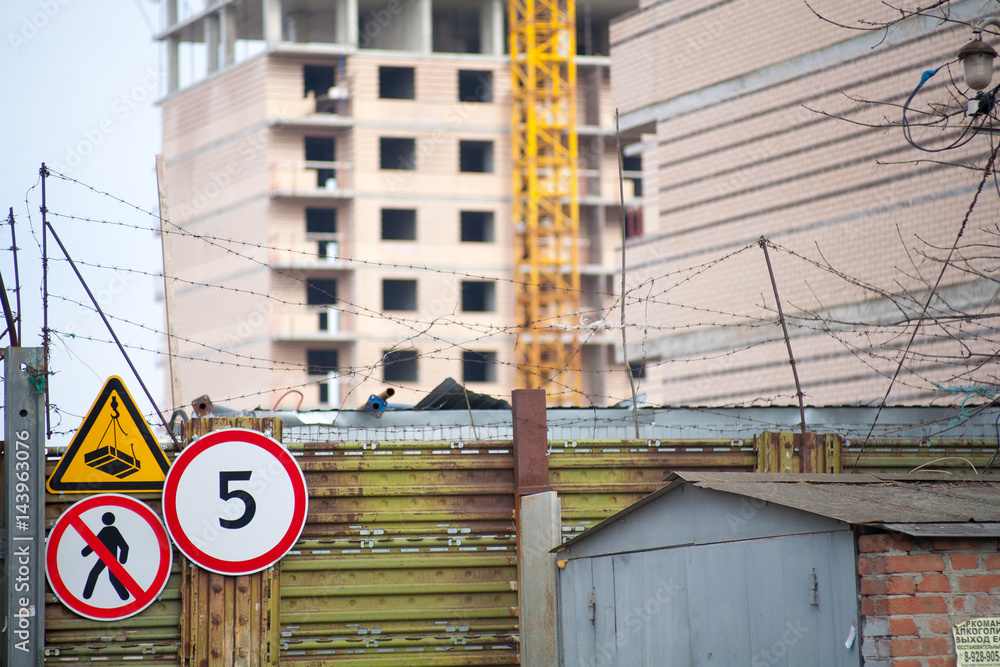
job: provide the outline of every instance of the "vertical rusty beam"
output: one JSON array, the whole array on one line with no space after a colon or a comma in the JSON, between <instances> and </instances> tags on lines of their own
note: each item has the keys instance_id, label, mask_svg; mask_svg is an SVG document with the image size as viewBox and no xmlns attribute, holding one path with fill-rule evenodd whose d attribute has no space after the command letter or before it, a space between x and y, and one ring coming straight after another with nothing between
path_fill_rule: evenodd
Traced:
<instances>
[{"instance_id":1,"label":"vertical rusty beam","mask_svg":"<svg viewBox=\"0 0 1000 667\"><path fill-rule=\"evenodd\" d=\"M278 663L278 599L273 584L276 566L263 571L238 577L221 575L204 570L182 558L184 577L182 589L182 641L181 658L183 667L267 667ZM281 441L281 422L278 418L196 418L185 424L185 444L197 437L219 429L235 427L255 430Z\"/></svg>"},{"instance_id":2,"label":"vertical rusty beam","mask_svg":"<svg viewBox=\"0 0 1000 667\"><path fill-rule=\"evenodd\" d=\"M513 449L514 467L514 491L517 497L550 490L548 475L548 461L547 457L548 443L545 398L545 391L541 389L517 389L512 392Z\"/></svg>"},{"instance_id":3,"label":"vertical rusty beam","mask_svg":"<svg viewBox=\"0 0 1000 667\"><path fill-rule=\"evenodd\" d=\"M801 464L799 459L796 455L796 436L792 432L786 431L776 433L765 431L755 438L755 447L758 457L757 472L793 473L801 471Z\"/></svg>"},{"instance_id":4,"label":"vertical rusty beam","mask_svg":"<svg viewBox=\"0 0 1000 667\"><path fill-rule=\"evenodd\" d=\"M548 551L558 546L561 537L561 519L560 500L549 484L548 440L544 389L519 389L512 392L515 514L517 563L518 610L522 667L554 667L558 665L555 556Z\"/></svg>"}]
</instances>

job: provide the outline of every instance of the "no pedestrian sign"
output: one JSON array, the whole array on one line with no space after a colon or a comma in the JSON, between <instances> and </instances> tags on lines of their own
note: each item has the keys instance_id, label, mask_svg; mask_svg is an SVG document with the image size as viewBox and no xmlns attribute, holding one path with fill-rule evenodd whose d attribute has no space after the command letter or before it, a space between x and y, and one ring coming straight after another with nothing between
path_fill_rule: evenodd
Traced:
<instances>
[{"instance_id":1,"label":"no pedestrian sign","mask_svg":"<svg viewBox=\"0 0 1000 667\"><path fill-rule=\"evenodd\" d=\"M153 510L143 503L131 497L114 494L101 494L75 503L60 516L49 535L46 551L46 572L53 591L63 604L78 614L95 620L114 621L135 615L150 605L162 592L169 576L172 562L172 551L165 528Z\"/></svg>"},{"instance_id":2,"label":"no pedestrian sign","mask_svg":"<svg viewBox=\"0 0 1000 667\"><path fill-rule=\"evenodd\" d=\"M295 459L281 443L258 432L245 429L224 429L207 434L188 445L175 460L164 483L163 508L167 529L175 544L192 561L204 568L224 575L241 575L263 570L283 557L299 538L306 521L308 499L305 478Z\"/></svg>"}]
</instances>

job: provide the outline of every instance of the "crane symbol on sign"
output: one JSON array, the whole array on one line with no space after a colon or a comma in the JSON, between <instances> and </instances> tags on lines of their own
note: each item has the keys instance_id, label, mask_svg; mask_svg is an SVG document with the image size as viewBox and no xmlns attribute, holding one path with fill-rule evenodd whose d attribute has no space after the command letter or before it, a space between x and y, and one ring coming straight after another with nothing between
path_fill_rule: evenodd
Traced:
<instances>
[{"instance_id":1,"label":"crane symbol on sign","mask_svg":"<svg viewBox=\"0 0 1000 667\"><path fill-rule=\"evenodd\" d=\"M140 470L141 463L135 456L134 445L126 440L127 434L119 423L118 401L116 396L112 395L110 403L111 413L111 420L94 451L85 454L84 459L86 465L120 479L127 477ZM128 455L123 451L125 443L129 445L132 455ZM119 446L118 435L120 431L122 438L122 446Z\"/></svg>"}]
</instances>

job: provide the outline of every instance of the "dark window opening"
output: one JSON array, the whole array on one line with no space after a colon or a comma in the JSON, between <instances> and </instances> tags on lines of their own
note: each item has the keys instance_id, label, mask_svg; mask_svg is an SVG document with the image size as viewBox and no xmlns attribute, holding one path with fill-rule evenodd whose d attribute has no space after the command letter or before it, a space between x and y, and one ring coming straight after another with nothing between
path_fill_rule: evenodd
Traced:
<instances>
[{"instance_id":1,"label":"dark window opening","mask_svg":"<svg viewBox=\"0 0 1000 667\"><path fill-rule=\"evenodd\" d=\"M494 213L491 211L461 211L461 242L479 242L490 243L494 241Z\"/></svg>"},{"instance_id":2,"label":"dark window opening","mask_svg":"<svg viewBox=\"0 0 1000 667\"><path fill-rule=\"evenodd\" d=\"M625 179L632 182L634 190L634 194L637 198L642 196L642 180L641 176L642 168L642 160L641 156L628 156L623 158L623 170Z\"/></svg>"},{"instance_id":3,"label":"dark window opening","mask_svg":"<svg viewBox=\"0 0 1000 667\"><path fill-rule=\"evenodd\" d=\"M642 379L646 377L646 366L644 361L639 361L637 362L629 362L629 368L632 379Z\"/></svg>"},{"instance_id":4,"label":"dark window opening","mask_svg":"<svg viewBox=\"0 0 1000 667\"><path fill-rule=\"evenodd\" d=\"M417 311L417 280L405 280L383 279L382 284L382 311Z\"/></svg>"},{"instance_id":5,"label":"dark window opening","mask_svg":"<svg viewBox=\"0 0 1000 667\"><path fill-rule=\"evenodd\" d=\"M328 404L330 401L330 393L328 383L324 382L318 383L319 397L319 402L322 404Z\"/></svg>"},{"instance_id":6,"label":"dark window opening","mask_svg":"<svg viewBox=\"0 0 1000 667\"><path fill-rule=\"evenodd\" d=\"M417 363L418 355L417 350L395 350L384 352L383 361L383 377L385 382L416 382L418 378L418 367Z\"/></svg>"},{"instance_id":7,"label":"dark window opening","mask_svg":"<svg viewBox=\"0 0 1000 667\"><path fill-rule=\"evenodd\" d=\"M464 140L460 142L460 171L465 172L471 172L486 173L493 172L494 168L493 161L493 142L487 141L468 141Z\"/></svg>"},{"instance_id":8,"label":"dark window opening","mask_svg":"<svg viewBox=\"0 0 1000 667\"><path fill-rule=\"evenodd\" d=\"M488 352L463 351L463 382L494 382L497 380L496 373L496 352Z\"/></svg>"},{"instance_id":9,"label":"dark window opening","mask_svg":"<svg viewBox=\"0 0 1000 667\"><path fill-rule=\"evenodd\" d=\"M481 8L486 4L470 2L455 2L439 8L436 2L432 18L432 50L437 53L482 53L481 24Z\"/></svg>"},{"instance_id":10,"label":"dark window opening","mask_svg":"<svg viewBox=\"0 0 1000 667\"><path fill-rule=\"evenodd\" d=\"M642 236L643 232L643 217L641 208L630 208L626 210L625 233L626 239Z\"/></svg>"},{"instance_id":11,"label":"dark window opening","mask_svg":"<svg viewBox=\"0 0 1000 667\"><path fill-rule=\"evenodd\" d=\"M312 349L307 351L307 373L311 376L325 376L332 372L336 372L338 365L338 350L316 350Z\"/></svg>"},{"instance_id":12,"label":"dark window opening","mask_svg":"<svg viewBox=\"0 0 1000 667\"><path fill-rule=\"evenodd\" d=\"M336 68L332 66L310 65L304 65L303 69L304 87L304 95L312 92L316 97L328 95L329 89L335 85L336 77Z\"/></svg>"},{"instance_id":13,"label":"dark window opening","mask_svg":"<svg viewBox=\"0 0 1000 667\"><path fill-rule=\"evenodd\" d=\"M416 229L416 209L381 209L382 240L416 240L417 236Z\"/></svg>"},{"instance_id":14,"label":"dark window opening","mask_svg":"<svg viewBox=\"0 0 1000 667\"><path fill-rule=\"evenodd\" d=\"M415 99L415 80L413 67L394 67L380 66L379 71L379 96L383 99Z\"/></svg>"},{"instance_id":15,"label":"dark window opening","mask_svg":"<svg viewBox=\"0 0 1000 667\"><path fill-rule=\"evenodd\" d=\"M307 233L323 234L333 234L337 232L337 209L326 209L306 208L306 229Z\"/></svg>"},{"instance_id":16,"label":"dark window opening","mask_svg":"<svg viewBox=\"0 0 1000 667\"><path fill-rule=\"evenodd\" d=\"M495 283L491 281L462 281L462 310L465 312L493 312L495 309Z\"/></svg>"},{"instance_id":17,"label":"dark window opening","mask_svg":"<svg viewBox=\"0 0 1000 667\"><path fill-rule=\"evenodd\" d=\"M458 74L459 100L463 102L472 102L489 103L493 102L493 81L492 72L487 70L459 70Z\"/></svg>"},{"instance_id":18,"label":"dark window opening","mask_svg":"<svg viewBox=\"0 0 1000 667\"><path fill-rule=\"evenodd\" d=\"M307 301L307 305L335 305L337 301L337 281L333 279L308 279L306 283Z\"/></svg>"},{"instance_id":19,"label":"dark window opening","mask_svg":"<svg viewBox=\"0 0 1000 667\"><path fill-rule=\"evenodd\" d=\"M335 139L331 137L305 137L305 161L310 162L335 162ZM317 187L326 188L329 182L335 179L336 174L334 169L326 167L319 168L308 164L307 168L315 169L317 176Z\"/></svg>"},{"instance_id":20,"label":"dark window opening","mask_svg":"<svg viewBox=\"0 0 1000 667\"><path fill-rule=\"evenodd\" d=\"M380 141L380 169L411 170L416 170L416 155L415 138L388 138L382 137Z\"/></svg>"}]
</instances>

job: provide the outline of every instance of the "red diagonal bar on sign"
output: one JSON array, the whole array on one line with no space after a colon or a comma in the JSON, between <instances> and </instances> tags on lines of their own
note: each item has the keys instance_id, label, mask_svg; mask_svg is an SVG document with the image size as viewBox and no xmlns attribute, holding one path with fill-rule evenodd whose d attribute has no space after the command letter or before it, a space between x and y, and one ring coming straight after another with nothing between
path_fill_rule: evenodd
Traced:
<instances>
[{"instance_id":1,"label":"red diagonal bar on sign","mask_svg":"<svg viewBox=\"0 0 1000 667\"><path fill-rule=\"evenodd\" d=\"M106 565L111 573L122 583L133 597L138 600L146 592L131 576L118 560L99 539L96 535L82 520L79 516L72 516L69 524L74 527L88 545Z\"/></svg>"}]
</instances>

